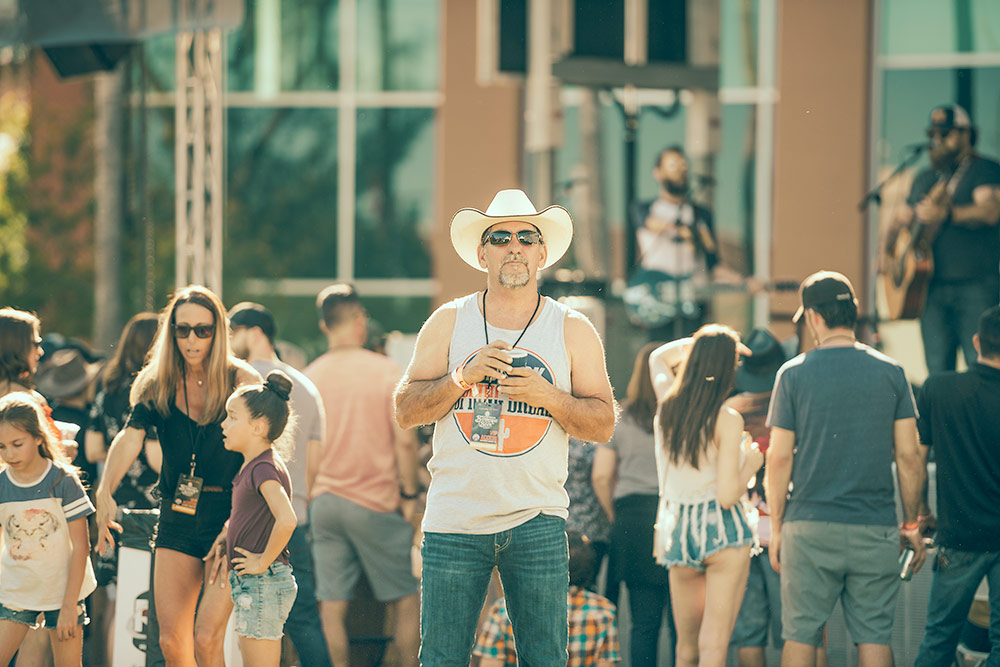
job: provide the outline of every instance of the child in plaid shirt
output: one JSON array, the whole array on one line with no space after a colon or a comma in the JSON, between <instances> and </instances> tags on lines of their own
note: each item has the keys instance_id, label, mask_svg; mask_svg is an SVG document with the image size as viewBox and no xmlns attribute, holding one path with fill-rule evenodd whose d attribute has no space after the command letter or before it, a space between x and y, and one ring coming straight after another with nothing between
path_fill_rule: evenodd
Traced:
<instances>
[{"instance_id":1,"label":"child in plaid shirt","mask_svg":"<svg viewBox=\"0 0 1000 667\"><path fill-rule=\"evenodd\" d=\"M611 667L620 660L615 605L604 597L585 589L583 584L593 579L596 562L596 554L590 541L584 535L568 534L570 587L567 599L569 630L569 638L567 667ZM517 663L513 632L504 599L494 602L480 632L473 653L481 658L480 667L516 667Z\"/></svg>"}]
</instances>

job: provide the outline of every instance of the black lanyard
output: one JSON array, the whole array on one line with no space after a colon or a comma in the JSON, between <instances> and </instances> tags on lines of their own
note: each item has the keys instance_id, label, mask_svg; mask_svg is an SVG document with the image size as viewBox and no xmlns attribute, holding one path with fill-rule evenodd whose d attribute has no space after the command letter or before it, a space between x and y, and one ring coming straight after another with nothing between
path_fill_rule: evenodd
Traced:
<instances>
[{"instance_id":1,"label":"black lanyard","mask_svg":"<svg viewBox=\"0 0 1000 667\"><path fill-rule=\"evenodd\" d=\"M196 468L196 455L199 443L204 430L203 426L199 424L196 437L194 429L190 423L194 421L190 411L186 381L186 370L182 365L182 381L184 393L185 405L185 410L188 421L188 429L192 444L191 467L190 474L193 478Z\"/></svg>"},{"instance_id":2,"label":"black lanyard","mask_svg":"<svg viewBox=\"0 0 1000 667\"><path fill-rule=\"evenodd\" d=\"M512 348L517 346L523 336L534 319L540 306L541 295L538 292L535 308L527 324L513 344ZM483 304L483 311L484 333L486 341L486 345L489 345L489 341L486 316L486 296L488 292L488 289L484 291Z\"/></svg>"}]
</instances>

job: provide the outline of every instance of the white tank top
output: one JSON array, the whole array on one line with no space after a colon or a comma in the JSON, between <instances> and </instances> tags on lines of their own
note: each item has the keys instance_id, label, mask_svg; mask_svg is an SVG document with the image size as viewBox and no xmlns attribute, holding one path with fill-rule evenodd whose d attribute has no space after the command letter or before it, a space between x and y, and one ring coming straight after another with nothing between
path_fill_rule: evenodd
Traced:
<instances>
[{"instance_id":1,"label":"white tank top","mask_svg":"<svg viewBox=\"0 0 1000 667\"><path fill-rule=\"evenodd\" d=\"M569 499L563 487L567 477L568 436L561 426L543 409L510 399L504 394L497 394L494 386L480 383L465 393L435 426L432 457L427 465L432 478L422 525L425 532L489 534L511 529L542 513L567 518ZM571 392L569 361L565 346L564 321L571 309L547 297L542 297L539 316L526 330L516 348L528 352L526 365L561 390ZM448 371L468 362L485 344L483 315L478 305L478 293L454 300L456 319L449 350ZM488 452L472 447L473 395L497 398L502 401L496 449ZM488 325L489 341L502 340L513 344L522 331L502 329Z\"/></svg>"}]
</instances>

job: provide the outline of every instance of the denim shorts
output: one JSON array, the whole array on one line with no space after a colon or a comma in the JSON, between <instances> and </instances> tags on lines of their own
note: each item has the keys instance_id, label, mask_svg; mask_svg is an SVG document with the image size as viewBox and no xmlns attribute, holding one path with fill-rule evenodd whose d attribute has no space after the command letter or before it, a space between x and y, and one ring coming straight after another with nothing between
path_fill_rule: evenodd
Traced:
<instances>
[{"instance_id":1,"label":"denim shorts","mask_svg":"<svg viewBox=\"0 0 1000 667\"><path fill-rule=\"evenodd\" d=\"M664 539L664 554L660 561L666 567L683 566L705 571L704 561L707 557L726 548L750 546L754 552L759 551L756 527L758 516L757 510L746 500L742 500L728 509L721 509L714 500L693 504L669 503L657 529Z\"/></svg>"},{"instance_id":2,"label":"denim shorts","mask_svg":"<svg viewBox=\"0 0 1000 667\"><path fill-rule=\"evenodd\" d=\"M50 610L45 612L18 609L0 604L0 620L7 620L30 626L33 630L42 627L38 620L41 613L44 617L44 627L54 630L57 626L60 610ZM78 614L77 625L82 626L86 625L91 621L87 615L85 603L81 600L77 606Z\"/></svg>"},{"instance_id":3,"label":"denim shorts","mask_svg":"<svg viewBox=\"0 0 1000 667\"><path fill-rule=\"evenodd\" d=\"M230 571L231 594L234 603L235 631L240 636L255 639L272 640L281 639L285 622L296 598L297 586L290 565L275 561L264 573L253 575L239 575L234 571Z\"/></svg>"}]
</instances>

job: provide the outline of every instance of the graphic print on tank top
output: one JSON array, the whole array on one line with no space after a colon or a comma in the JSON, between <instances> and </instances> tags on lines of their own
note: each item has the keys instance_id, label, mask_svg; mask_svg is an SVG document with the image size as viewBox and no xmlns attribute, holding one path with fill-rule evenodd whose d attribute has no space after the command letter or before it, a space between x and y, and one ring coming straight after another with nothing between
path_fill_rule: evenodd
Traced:
<instances>
[{"instance_id":1,"label":"graphic print on tank top","mask_svg":"<svg viewBox=\"0 0 1000 667\"><path fill-rule=\"evenodd\" d=\"M545 409L510 399L507 395L500 392L496 384L481 382L472 386L454 405L453 417L460 433L468 444L483 454L498 457L510 457L522 455L530 451L540 443L550 428L552 421L551 416ZM476 402L483 399L491 401L502 401L497 428L496 444L479 441L473 434L473 425ZM536 354L524 348L513 348L527 353L524 366L539 374L546 381L554 385L554 375L549 364ZM475 350L464 360L463 364L472 359L480 350Z\"/></svg>"}]
</instances>

